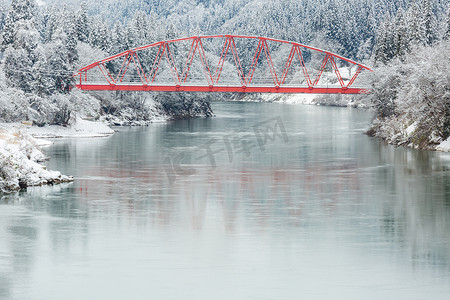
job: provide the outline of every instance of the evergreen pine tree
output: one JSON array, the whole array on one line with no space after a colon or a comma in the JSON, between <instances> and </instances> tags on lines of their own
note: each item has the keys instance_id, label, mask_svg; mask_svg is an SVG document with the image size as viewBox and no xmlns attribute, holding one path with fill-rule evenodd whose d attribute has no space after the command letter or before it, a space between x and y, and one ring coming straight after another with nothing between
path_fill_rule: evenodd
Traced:
<instances>
[{"instance_id":1,"label":"evergreen pine tree","mask_svg":"<svg viewBox=\"0 0 450 300\"><path fill-rule=\"evenodd\" d=\"M91 24L91 30L89 35L88 42L92 47L95 47L107 52L109 52L110 51L109 32L107 25L104 19L98 16L96 17L95 17Z\"/></svg>"},{"instance_id":2,"label":"evergreen pine tree","mask_svg":"<svg viewBox=\"0 0 450 300\"><path fill-rule=\"evenodd\" d=\"M111 31L111 42L110 40L111 46L110 50L111 49L110 53L111 55L120 53L128 49L127 41L125 37L125 33L123 31L123 26L120 22L116 22L113 26L112 30Z\"/></svg>"},{"instance_id":3,"label":"evergreen pine tree","mask_svg":"<svg viewBox=\"0 0 450 300\"><path fill-rule=\"evenodd\" d=\"M36 57L34 52L40 42L40 35L36 28L35 24L34 13L36 12L34 1L23 1L15 0L11 2L11 7L6 19L4 30L2 47L5 49L4 64L5 75L8 85L19 88L26 92L32 92L34 76L33 67L36 61Z\"/></svg>"},{"instance_id":4,"label":"evergreen pine tree","mask_svg":"<svg viewBox=\"0 0 450 300\"><path fill-rule=\"evenodd\" d=\"M408 14L401 9L399 9L395 18L394 25L393 23L394 29L394 50L393 54L391 58L396 57L402 57L409 51L410 45L410 40L411 38L409 33L408 20Z\"/></svg>"},{"instance_id":5,"label":"evergreen pine tree","mask_svg":"<svg viewBox=\"0 0 450 300\"><path fill-rule=\"evenodd\" d=\"M140 11L137 11L131 21L132 25L135 29L136 39L136 46L140 46L144 45L148 43L147 36L148 30L147 17L144 12Z\"/></svg>"},{"instance_id":6,"label":"evergreen pine tree","mask_svg":"<svg viewBox=\"0 0 450 300\"><path fill-rule=\"evenodd\" d=\"M77 54L73 53L73 49L68 49L73 46L73 42L75 39L75 35L72 31L71 37L60 28L58 28L53 35L52 41L46 45L47 53L47 68L52 71L51 79L52 81L52 89L49 93L53 93L57 91L67 91L71 83L70 73L72 72L74 59L77 58Z\"/></svg>"},{"instance_id":7,"label":"evergreen pine tree","mask_svg":"<svg viewBox=\"0 0 450 300\"><path fill-rule=\"evenodd\" d=\"M381 63L385 64L389 61L394 57L396 52L395 45L395 32L392 27L393 27L392 22L386 20L381 24L376 36L376 40L374 52L374 59L376 64Z\"/></svg>"},{"instance_id":8,"label":"evergreen pine tree","mask_svg":"<svg viewBox=\"0 0 450 300\"><path fill-rule=\"evenodd\" d=\"M167 28L165 38L167 40L171 40L176 38L178 33L173 23L170 23L168 27Z\"/></svg>"},{"instance_id":9,"label":"evergreen pine tree","mask_svg":"<svg viewBox=\"0 0 450 300\"><path fill-rule=\"evenodd\" d=\"M413 3L409 8L406 13L406 17L407 35L409 38L409 45L425 45L427 40L426 34L425 21L423 13L420 7L417 3Z\"/></svg>"},{"instance_id":10,"label":"evergreen pine tree","mask_svg":"<svg viewBox=\"0 0 450 300\"><path fill-rule=\"evenodd\" d=\"M84 0L84 2L82 2L81 7L77 12L76 25L76 35L78 40L82 42L86 42L88 41L89 31L89 22L87 4Z\"/></svg>"},{"instance_id":11,"label":"evergreen pine tree","mask_svg":"<svg viewBox=\"0 0 450 300\"><path fill-rule=\"evenodd\" d=\"M76 30L76 26L75 28L76 21L75 16L71 16L73 17L69 18L67 23L66 30L65 47L67 51L68 63L72 66L74 66L75 62L78 60L77 43L78 36Z\"/></svg>"},{"instance_id":12,"label":"evergreen pine tree","mask_svg":"<svg viewBox=\"0 0 450 300\"><path fill-rule=\"evenodd\" d=\"M435 28L437 28L436 23L436 19L433 13L433 5L431 1L429 0L424 0L422 7L423 18L425 33L425 41L427 45L432 45L437 39L437 33Z\"/></svg>"},{"instance_id":13,"label":"evergreen pine tree","mask_svg":"<svg viewBox=\"0 0 450 300\"><path fill-rule=\"evenodd\" d=\"M48 68L46 53L43 46L41 45L35 50L36 62L34 65L34 69L35 73L33 84L33 89L36 94L40 96L49 95L53 91L55 86L54 81L50 76L51 72Z\"/></svg>"},{"instance_id":14,"label":"evergreen pine tree","mask_svg":"<svg viewBox=\"0 0 450 300\"><path fill-rule=\"evenodd\" d=\"M450 40L450 6L449 4L446 15L445 25L444 25L446 29L445 30L443 38L446 40Z\"/></svg>"},{"instance_id":15,"label":"evergreen pine tree","mask_svg":"<svg viewBox=\"0 0 450 300\"><path fill-rule=\"evenodd\" d=\"M48 43L52 41L53 34L57 29L57 28L61 26L60 21L62 17L57 9L54 6L48 9L48 16L45 25L44 32L45 32L43 40L44 43Z\"/></svg>"},{"instance_id":16,"label":"evergreen pine tree","mask_svg":"<svg viewBox=\"0 0 450 300\"><path fill-rule=\"evenodd\" d=\"M7 9L5 0L0 0L0 32L3 29L6 16Z\"/></svg>"},{"instance_id":17,"label":"evergreen pine tree","mask_svg":"<svg viewBox=\"0 0 450 300\"><path fill-rule=\"evenodd\" d=\"M22 25L22 21L29 21L34 22L34 17L36 13L37 9L36 4L34 0L12 0L9 12L6 16L2 36L3 38L1 48L3 52L7 47L15 42L17 33L21 29Z\"/></svg>"}]
</instances>

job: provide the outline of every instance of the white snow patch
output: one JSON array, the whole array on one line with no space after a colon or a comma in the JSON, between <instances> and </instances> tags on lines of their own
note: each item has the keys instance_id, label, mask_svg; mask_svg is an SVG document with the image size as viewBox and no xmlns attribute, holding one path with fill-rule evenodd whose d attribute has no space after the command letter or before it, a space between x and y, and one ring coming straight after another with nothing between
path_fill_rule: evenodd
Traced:
<instances>
[{"instance_id":1,"label":"white snow patch","mask_svg":"<svg viewBox=\"0 0 450 300\"><path fill-rule=\"evenodd\" d=\"M40 148L45 147L46 147L51 145L55 143L52 142L44 139L33 138L33 140L37 146L42 147Z\"/></svg>"},{"instance_id":2,"label":"white snow patch","mask_svg":"<svg viewBox=\"0 0 450 300\"><path fill-rule=\"evenodd\" d=\"M23 133L28 134L36 138L71 138L100 137L107 137L115 132L106 123L100 122L96 122L84 120L77 116L75 123L66 127L53 125L41 127L34 126L18 123L2 123L0 125L11 130L17 130ZM37 144L42 143L42 140L38 140Z\"/></svg>"},{"instance_id":3,"label":"white snow patch","mask_svg":"<svg viewBox=\"0 0 450 300\"><path fill-rule=\"evenodd\" d=\"M271 102L282 103L293 104L297 104L316 105L320 95L316 94L263 94L258 98L250 100L246 99L245 101L249 101L249 102L253 101L258 102Z\"/></svg>"},{"instance_id":4,"label":"white snow patch","mask_svg":"<svg viewBox=\"0 0 450 300\"><path fill-rule=\"evenodd\" d=\"M450 138L448 138L448 139L440 143L436 148L437 151L450 152Z\"/></svg>"},{"instance_id":5,"label":"white snow patch","mask_svg":"<svg viewBox=\"0 0 450 300\"><path fill-rule=\"evenodd\" d=\"M407 127L405 131L406 131L407 136L411 135L416 129L417 125L417 122L415 122L412 124L408 127Z\"/></svg>"},{"instance_id":6,"label":"white snow patch","mask_svg":"<svg viewBox=\"0 0 450 300\"><path fill-rule=\"evenodd\" d=\"M314 94L293 94L295 95L291 95L291 97L288 97L283 100L277 101L275 102L282 102L290 104L304 104L311 105L316 104L316 100L318 99L318 95Z\"/></svg>"}]
</instances>

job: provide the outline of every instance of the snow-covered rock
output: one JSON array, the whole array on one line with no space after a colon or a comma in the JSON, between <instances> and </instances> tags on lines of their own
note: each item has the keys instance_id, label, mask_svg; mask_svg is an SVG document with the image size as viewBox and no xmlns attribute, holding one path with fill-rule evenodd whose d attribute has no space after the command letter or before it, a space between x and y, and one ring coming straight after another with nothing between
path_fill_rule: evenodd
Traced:
<instances>
[{"instance_id":1,"label":"snow-covered rock","mask_svg":"<svg viewBox=\"0 0 450 300\"><path fill-rule=\"evenodd\" d=\"M40 150L38 144L44 143L32 137L19 131L9 130L0 126L0 192L8 192L31 186L35 186L60 183L73 181L73 177L63 175L59 172L46 170L46 167L38 163L45 160L45 156Z\"/></svg>"}]
</instances>

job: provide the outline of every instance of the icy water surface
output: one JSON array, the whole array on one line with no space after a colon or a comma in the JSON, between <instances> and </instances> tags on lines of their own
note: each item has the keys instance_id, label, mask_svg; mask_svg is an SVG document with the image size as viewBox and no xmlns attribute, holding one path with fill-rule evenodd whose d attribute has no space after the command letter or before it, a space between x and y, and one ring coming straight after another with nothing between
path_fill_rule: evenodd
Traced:
<instances>
[{"instance_id":1,"label":"icy water surface","mask_svg":"<svg viewBox=\"0 0 450 300\"><path fill-rule=\"evenodd\" d=\"M0 299L307 299L450 299L450 154L418 151L392 147L363 135L371 120L371 113L354 109L253 103L213 103L216 118L180 121L140 128L119 128L115 135L102 139L57 140L46 152L51 158L47 167L75 176L75 183L52 187L32 188L18 196L2 198L0 208Z\"/></svg>"}]
</instances>

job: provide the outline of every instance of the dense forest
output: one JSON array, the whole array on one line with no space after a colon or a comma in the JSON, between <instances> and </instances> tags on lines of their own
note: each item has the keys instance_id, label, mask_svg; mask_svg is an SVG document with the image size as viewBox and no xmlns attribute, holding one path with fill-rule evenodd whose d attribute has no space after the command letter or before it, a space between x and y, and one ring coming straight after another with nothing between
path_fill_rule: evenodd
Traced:
<instances>
[{"instance_id":1,"label":"dense forest","mask_svg":"<svg viewBox=\"0 0 450 300\"><path fill-rule=\"evenodd\" d=\"M88 95L75 90L69 91L72 73L81 66L127 49L177 37L225 33L265 36L294 41L329 50L376 67L371 98L377 113L373 134L387 138L381 131L399 135L403 126L419 119L405 109L412 106L402 104L412 99L401 89L413 84L405 73L417 71L419 77L432 69L437 71L427 79L433 81L434 89L416 96L414 101L422 105L421 99L425 97L433 106L437 102L429 98L430 92L444 104L435 119L440 121L438 141L448 137L448 66L448 58L443 54L448 52L450 13L448 2L439 0L401 1L373 0L285 0L277 1L211 0L161 1L157 0L107 1L85 1L81 2L54 0L41 1L27 0L0 1L1 54L2 60L0 76L0 118L4 121L31 120L39 125L68 123L75 112L87 116L97 117L106 115L131 120L150 120L156 109L170 112L175 118L179 110L182 116L210 114L209 95L97 93ZM396 120L402 118L402 124L396 123L400 131L383 127L380 122ZM426 54L431 51L438 53L432 57ZM417 123L417 128L428 126ZM428 113L422 109L419 113Z\"/></svg>"}]
</instances>

